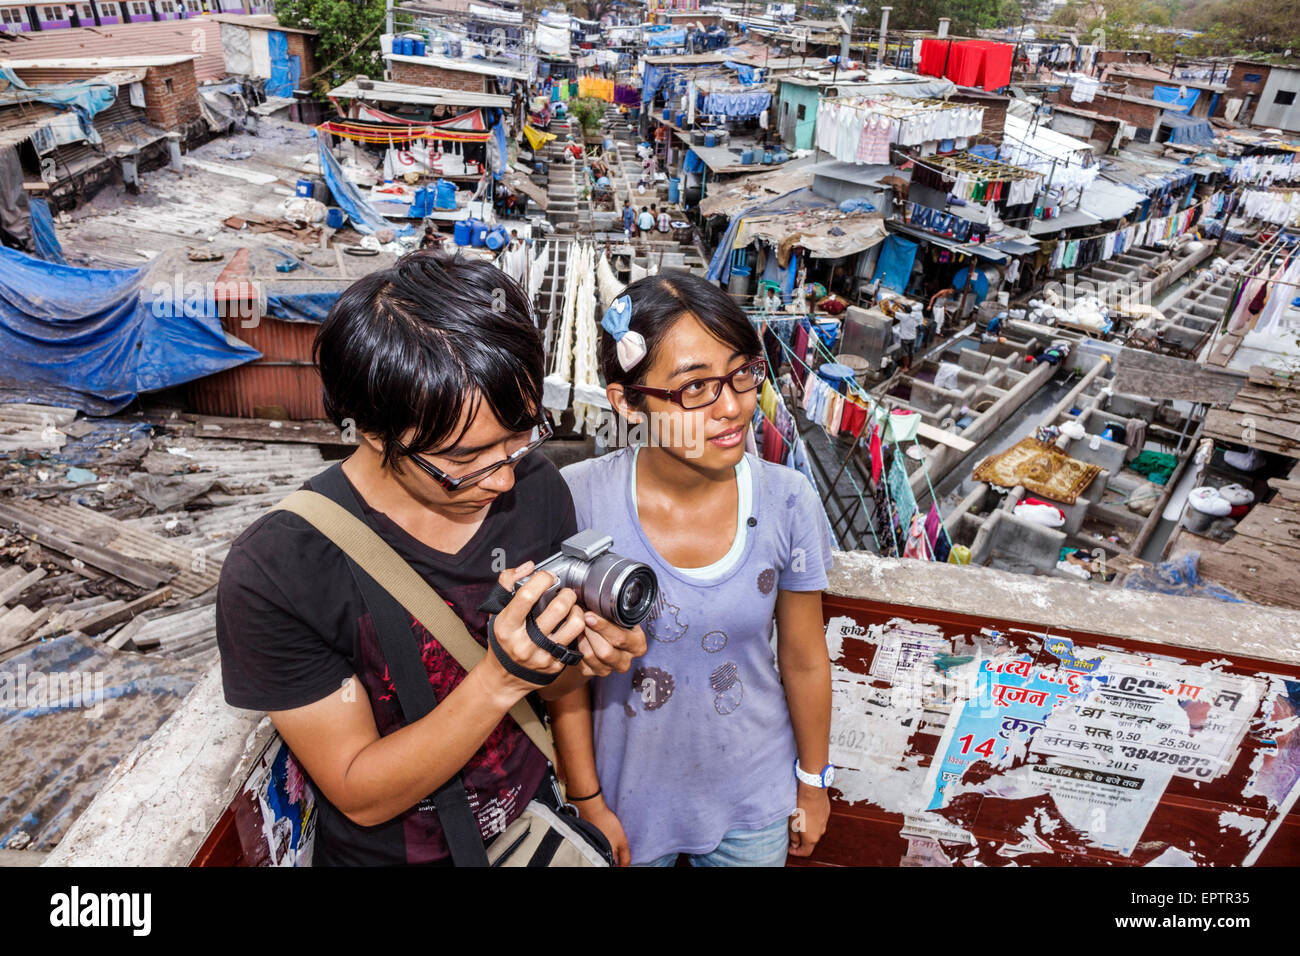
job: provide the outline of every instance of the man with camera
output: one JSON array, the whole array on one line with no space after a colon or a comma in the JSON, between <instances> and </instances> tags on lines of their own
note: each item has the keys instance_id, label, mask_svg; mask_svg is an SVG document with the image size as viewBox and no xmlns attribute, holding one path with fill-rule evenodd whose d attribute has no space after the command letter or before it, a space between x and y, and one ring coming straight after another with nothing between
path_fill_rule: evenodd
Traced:
<instances>
[{"instance_id":1,"label":"man with camera","mask_svg":"<svg viewBox=\"0 0 1300 956\"><path fill-rule=\"evenodd\" d=\"M401 613L398 638L416 647L437 705L414 721L391 651L393 629L379 634L371 585L343 551L300 514L280 509L261 517L238 538L224 564L217 598L217 628L226 698L232 706L265 711L316 788L319 814L314 852L315 865L450 864L452 851L433 796L458 774L481 840L488 845L536 798L553 806L553 774L543 753L517 719L521 699L559 697L591 676L625 671L646 646L640 626L620 627L588 609L544 570L515 585L577 532L571 496L553 464L535 450L551 435L542 405L543 349L526 296L513 281L485 262L420 251L356 282L343 293L318 332L316 348L327 412L358 444L351 457L309 482L309 487L351 510L441 597L478 643L492 648L467 669L414 614Z\"/></svg>"}]
</instances>

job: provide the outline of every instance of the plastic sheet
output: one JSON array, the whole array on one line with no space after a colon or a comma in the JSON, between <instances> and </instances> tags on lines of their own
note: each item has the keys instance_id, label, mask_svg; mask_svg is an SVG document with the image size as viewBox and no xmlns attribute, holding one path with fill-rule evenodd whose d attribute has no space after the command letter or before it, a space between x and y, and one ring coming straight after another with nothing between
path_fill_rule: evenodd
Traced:
<instances>
[{"instance_id":1,"label":"plastic sheet","mask_svg":"<svg viewBox=\"0 0 1300 956\"><path fill-rule=\"evenodd\" d=\"M369 235L382 228L389 228L399 235L409 234L412 230L410 226L399 227L391 224L378 213L362 195L357 186L346 179L339 164L322 137L318 141L318 148L323 175L336 203L349 217L354 228L364 235Z\"/></svg>"},{"instance_id":2,"label":"plastic sheet","mask_svg":"<svg viewBox=\"0 0 1300 956\"><path fill-rule=\"evenodd\" d=\"M60 244L54 229L52 216L46 199L32 196L29 200L32 239L36 255L45 261L62 265L67 265Z\"/></svg>"},{"instance_id":3,"label":"plastic sheet","mask_svg":"<svg viewBox=\"0 0 1300 956\"><path fill-rule=\"evenodd\" d=\"M1204 597L1235 603L1247 603L1226 589L1204 580L1198 573L1199 552L1191 552L1173 560L1159 563L1148 568L1142 568L1129 573L1124 580L1125 589L1179 596Z\"/></svg>"},{"instance_id":4,"label":"plastic sheet","mask_svg":"<svg viewBox=\"0 0 1300 956\"><path fill-rule=\"evenodd\" d=\"M171 282L149 283L144 270L123 269L109 270L85 269L47 262L0 246L0 353L6 357L0 382L0 399L75 407L90 415L115 413L141 393L175 386L259 358L260 352L224 334L211 298L174 299Z\"/></svg>"}]
</instances>

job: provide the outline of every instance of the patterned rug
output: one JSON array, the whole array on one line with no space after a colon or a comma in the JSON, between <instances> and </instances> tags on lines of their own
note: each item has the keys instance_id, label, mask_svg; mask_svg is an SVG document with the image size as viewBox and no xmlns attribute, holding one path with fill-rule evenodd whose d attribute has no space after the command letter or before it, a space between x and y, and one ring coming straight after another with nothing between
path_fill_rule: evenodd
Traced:
<instances>
[{"instance_id":1,"label":"patterned rug","mask_svg":"<svg viewBox=\"0 0 1300 956\"><path fill-rule=\"evenodd\" d=\"M1079 494L1100 474L1100 466L1073 459L1051 444L1027 436L1011 448L987 458L974 470L974 479L1005 487L1023 486L1031 493L1066 504L1075 504Z\"/></svg>"}]
</instances>

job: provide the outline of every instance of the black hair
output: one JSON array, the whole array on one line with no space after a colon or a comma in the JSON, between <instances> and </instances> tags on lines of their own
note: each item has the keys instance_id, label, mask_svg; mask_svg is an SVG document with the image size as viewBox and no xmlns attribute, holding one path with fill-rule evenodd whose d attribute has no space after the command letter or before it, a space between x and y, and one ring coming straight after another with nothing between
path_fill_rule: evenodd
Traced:
<instances>
[{"instance_id":1,"label":"black hair","mask_svg":"<svg viewBox=\"0 0 1300 956\"><path fill-rule=\"evenodd\" d=\"M321 374L325 412L341 428L349 418L357 431L375 435L383 442L383 465L394 465L405 451L427 451L464 434L461 417L470 423L484 400L505 428L522 433L532 428L540 418L544 355L542 339L533 322L530 300L514 280L487 262L438 250L409 253L387 269L378 270L353 283L338 298L316 335L312 354ZM414 436L404 449L401 435L414 427Z\"/></svg>"},{"instance_id":2,"label":"black hair","mask_svg":"<svg viewBox=\"0 0 1300 956\"><path fill-rule=\"evenodd\" d=\"M625 371L618 362L616 344L612 336L602 328L599 346L600 367L607 384L644 384L643 375L651 365L674 323L684 315L692 315L715 337L743 355L763 355L762 345L756 330L743 310L715 284L684 270L667 269L629 284L621 294L629 297L632 308L629 329L643 335L648 353L630 370ZM639 406L643 400L640 393L626 392L629 405Z\"/></svg>"}]
</instances>

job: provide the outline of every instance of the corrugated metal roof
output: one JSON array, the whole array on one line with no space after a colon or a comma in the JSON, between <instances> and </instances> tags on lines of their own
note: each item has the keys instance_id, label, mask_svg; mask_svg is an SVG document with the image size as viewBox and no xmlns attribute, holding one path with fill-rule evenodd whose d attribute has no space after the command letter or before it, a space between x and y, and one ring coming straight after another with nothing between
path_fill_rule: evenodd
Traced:
<instances>
[{"instance_id":1,"label":"corrugated metal roof","mask_svg":"<svg viewBox=\"0 0 1300 956\"><path fill-rule=\"evenodd\" d=\"M18 108L0 110L0 148L24 143L41 126L58 115L59 111L52 106L44 103L26 103Z\"/></svg>"},{"instance_id":2,"label":"corrugated metal roof","mask_svg":"<svg viewBox=\"0 0 1300 956\"><path fill-rule=\"evenodd\" d=\"M434 106L449 105L453 106L510 108L512 101L510 96L374 80L368 88L359 88L354 81L349 81L330 91L330 97L358 99L374 102L393 102Z\"/></svg>"},{"instance_id":3,"label":"corrugated metal roof","mask_svg":"<svg viewBox=\"0 0 1300 956\"><path fill-rule=\"evenodd\" d=\"M275 15L269 14L250 14L210 13L206 16L212 20L255 29L274 30L289 33L298 33L308 35L318 35L318 31L305 28L286 27L279 24Z\"/></svg>"},{"instance_id":4,"label":"corrugated metal roof","mask_svg":"<svg viewBox=\"0 0 1300 956\"><path fill-rule=\"evenodd\" d=\"M155 66L173 65L198 58L197 54L181 54L168 53L140 56L61 57L5 60L6 66L18 71L49 69L74 70L96 70L108 75L109 71L130 71Z\"/></svg>"},{"instance_id":5,"label":"corrugated metal roof","mask_svg":"<svg viewBox=\"0 0 1300 956\"><path fill-rule=\"evenodd\" d=\"M423 56L385 54L385 59L391 62L401 62L455 71L523 79L528 78L528 72L520 67L504 63L496 63L483 60L459 59L441 55L430 54Z\"/></svg>"},{"instance_id":6,"label":"corrugated metal roof","mask_svg":"<svg viewBox=\"0 0 1300 956\"><path fill-rule=\"evenodd\" d=\"M220 23L204 18L67 29L16 35L6 42L0 42L0 53L7 59L29 60L44 59L73 59L123 57L157 57L172 54L195 55L198 41L195 31L202 31L202 48L195 63L196 78L200 81L224 78L227 74L220 34Z\"/></svg>"},{"instance_id":7,"label":"corrugated metal roof","mask_svg":"<svg viewBox=\"0 0 1300 956\"><path fill-rule=\"evenodd\" d=\"M6 61L6 65L15 70L20 79L32 86L39 86L91 80L119 87L144 80L147 72L145 68L129 69L116 69L105 73L100 65L91 65L100 61L87 61L82 65L74 65L80 61L58 61L61 65L33 67L28 65L31 61ZM36 61L43 64L48 61Z\"/></svg>"}]
</instances>

